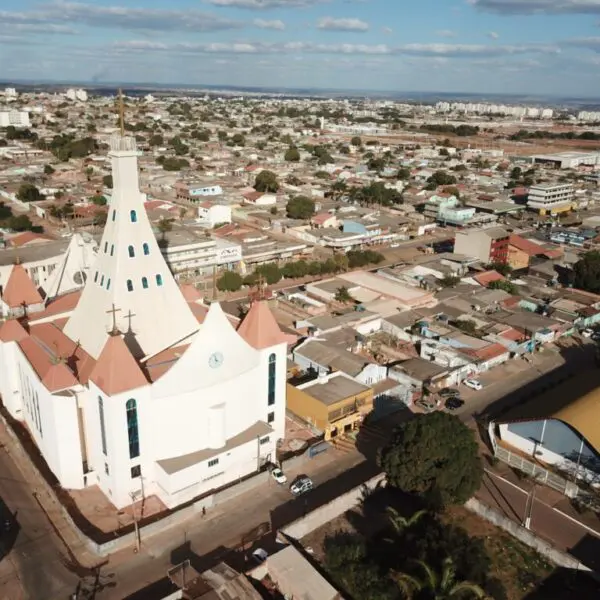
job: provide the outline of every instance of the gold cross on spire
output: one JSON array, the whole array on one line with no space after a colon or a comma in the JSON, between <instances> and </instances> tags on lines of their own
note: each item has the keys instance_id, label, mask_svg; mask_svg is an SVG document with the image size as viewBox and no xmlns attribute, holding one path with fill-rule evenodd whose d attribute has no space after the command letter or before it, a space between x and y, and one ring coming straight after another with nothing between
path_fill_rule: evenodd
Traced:
<instances>
[{"instance_id":1,"label":"gold cross on spire","mask_svg":"<svg viewBox=\"0 0 600 600\"><path fill-rule=\"evenodd\" d=\"M112 305L112 309L107 311L106 310L106 314L112 314L113 323L111 332L109 332L113 335L115 335L119 333L116 320L116 313L121 311L121 309L115 307L115 306L114 302Z\"/></svg>"}]
</instances>

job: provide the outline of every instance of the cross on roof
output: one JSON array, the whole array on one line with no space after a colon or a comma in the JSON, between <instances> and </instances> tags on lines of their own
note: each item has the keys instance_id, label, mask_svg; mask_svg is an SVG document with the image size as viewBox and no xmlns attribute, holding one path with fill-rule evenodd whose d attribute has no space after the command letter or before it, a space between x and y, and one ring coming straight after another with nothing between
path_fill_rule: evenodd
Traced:
<instances>
[{"instance_id":1,"label":"cross on roof","mask_svg":"<svg viewBox=\"0 0 600 600\"><path fill-rule=\"evenodd\" d=\"M128 331L130 331L132 330L131 323L131 319L136 316L134 313L132 313L131 309L129 309L127 315L124 317L127 318L129 322L128 327Z\"/></svg>"},{"instance_id":2,"label":"cross on roof","mask_svg":"<svg viewBox=\"0 0 600 600\"><path fill-rule=\"evenodd\" d=\"M111 333L113 335L119 333L116 320L116 313L121 311L121 309L120 308L116 308L114 303L113 302L112 307L110 310L106 311L106 314L112 314L113 323Z\"/></svg>"}]
</instances>

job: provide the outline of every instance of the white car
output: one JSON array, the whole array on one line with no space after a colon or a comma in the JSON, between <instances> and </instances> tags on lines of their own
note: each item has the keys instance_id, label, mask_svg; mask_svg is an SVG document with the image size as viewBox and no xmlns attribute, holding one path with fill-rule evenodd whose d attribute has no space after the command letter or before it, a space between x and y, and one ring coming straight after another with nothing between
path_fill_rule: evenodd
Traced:
<instances>
[{"instance_id":1,"label":"white car","mask_svg":"<svg viewBox=\"0 0 600 600\"><path fill-rule=\"evenodd\" d=\"M483 387L483 386L480 381L479 381L475 379L465 379L463 382L466 386L474 390L479 391L484 388Z\"/></svg>"},{"instance_id":2,"label":"white car","mask_svg":"<svg viewBox=\"0 0 600 600\"><path fill-rule=\"evenodd\" d=\"M588 327L580 332L583 337L586 338L590 338L594 335L594 331Z\"/></svg>"},{"instance_id":3,"label":"white car","mask_svg":"<svg viewBox=\"0 0 600 600\"><path fill-rule=\"evenodd\" d=\"M268 557L268 552L261 548L259 548L252 552L252 558L259 564L263 563Z\"/></svg>"},{"instance_id":4,"label":"white car","mask_svg":"<svg viewBox=\"0 0 600 600\"><path fill-rule=\"evenodd\" d=\"M279 484L284 484L288 481L286 476L280 468L276 467L271 470L271 475L275 481Z\"/></svg>"}]
</instances>

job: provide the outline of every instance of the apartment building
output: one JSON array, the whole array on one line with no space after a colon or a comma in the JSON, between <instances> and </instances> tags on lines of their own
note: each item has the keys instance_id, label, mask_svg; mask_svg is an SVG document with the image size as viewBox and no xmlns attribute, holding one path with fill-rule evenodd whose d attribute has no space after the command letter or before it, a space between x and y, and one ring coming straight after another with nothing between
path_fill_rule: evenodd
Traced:
<instances>
[{"instance_id":1,"label":"apartment building","mask_svg":"<svg viewBox=\"0 0 600 600\"><path fill-rule=\"evenodd\" d=\"M455 235L455 241L454 252L458 254L462 254L476 258L485 264L492 263L507 263L508 259L509 235L505 230L499 227L489 227L491 228L457 231Z\"/></svg>"},{"instance_id":2,"label":"apartment building","mask_svg":"<svg viewBox=\"0 0 600 600\"><path fill-rule=\"evenodd\" d=\"M541 215L551 215L558 214L571 210L574 205L574 189L572 184L540 184L530 187L527 203L528 209L536 211Z\"/></svg>"},{"instance_id":3,"label":"apartment building","mask_svg":"<svg viewBox=\"0 0 600 600\"><path fill-rule=\"evenodd\" d=\"M29 113L25 111L20 111L12 110L10 111L0 111L0 127L6 127L10 126L19 127L30 127L30 122Z\"/></svg>"}]
</instances>

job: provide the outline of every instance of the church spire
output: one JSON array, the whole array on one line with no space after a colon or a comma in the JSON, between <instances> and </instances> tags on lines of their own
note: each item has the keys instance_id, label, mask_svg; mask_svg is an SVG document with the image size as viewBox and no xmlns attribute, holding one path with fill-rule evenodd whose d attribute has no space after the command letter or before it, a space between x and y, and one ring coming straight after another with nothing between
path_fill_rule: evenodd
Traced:
<instances>
[{"instance_id":1,"label":"church spire","mask_svg":"<svg viewBox=\"0 0 600 600\"><path fill-rule=\"evenodd\" d=\"M109 156L112 164L113 185L107 220L95 262L90 270L80 301L63 330L72 340L80 340L82 346L93 358L98 358L112 330L129 331L130 350L137 355L152 355L192 335L198 328L198 324L174 279L163 257L144 208L144 197L139 188L137 160L138 153L134 137L118 135L111 139ZM124 117L120 127L124 134ZM114 313L109 309L119 307Z\"/></svg>"}]
</instances>

